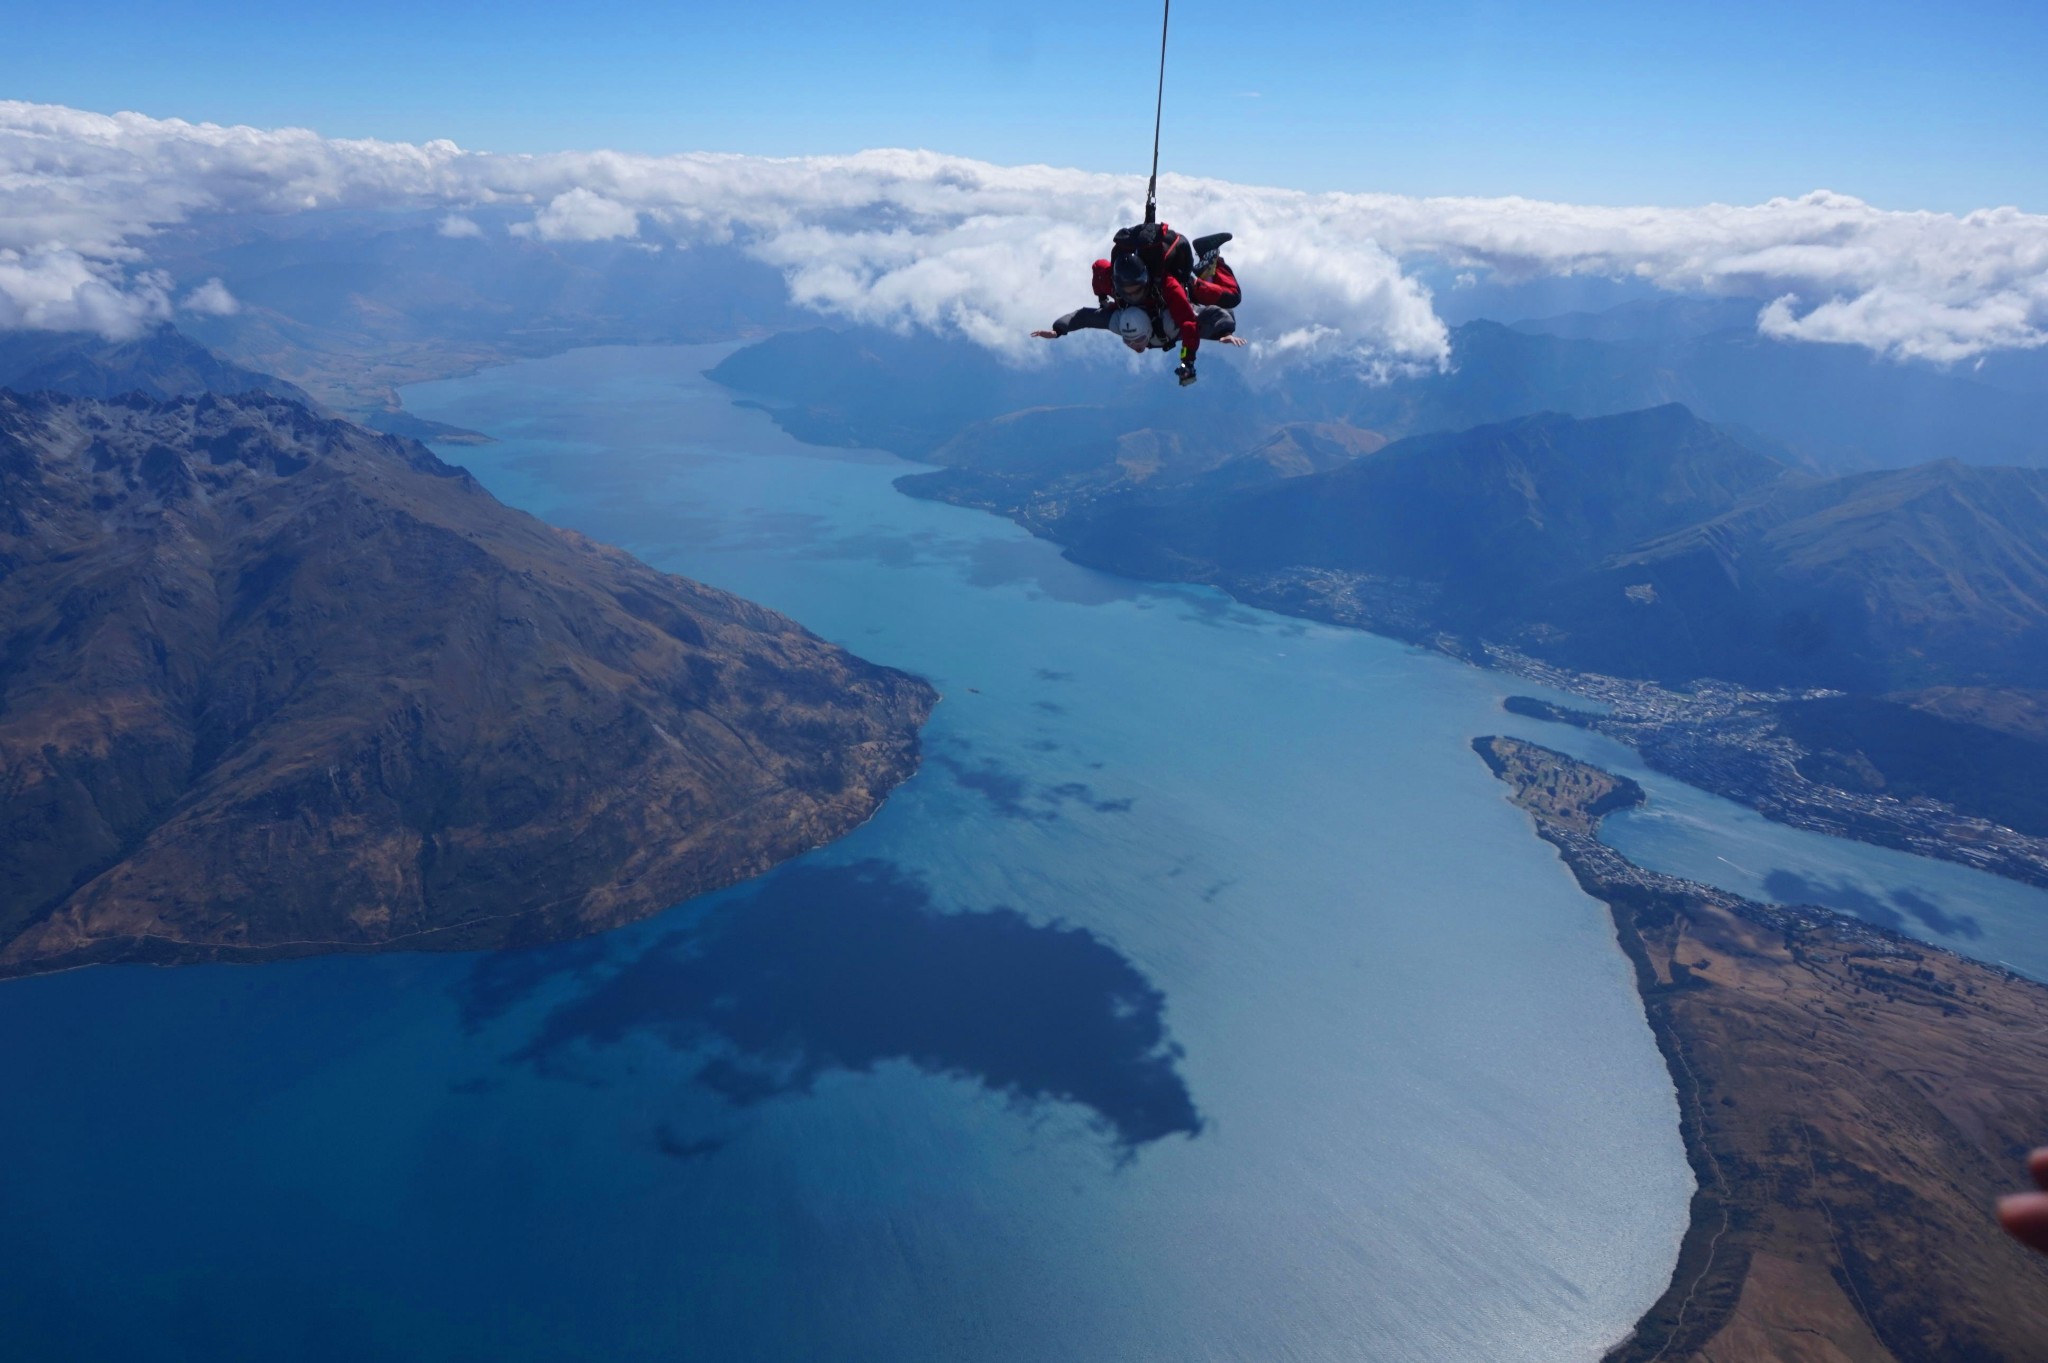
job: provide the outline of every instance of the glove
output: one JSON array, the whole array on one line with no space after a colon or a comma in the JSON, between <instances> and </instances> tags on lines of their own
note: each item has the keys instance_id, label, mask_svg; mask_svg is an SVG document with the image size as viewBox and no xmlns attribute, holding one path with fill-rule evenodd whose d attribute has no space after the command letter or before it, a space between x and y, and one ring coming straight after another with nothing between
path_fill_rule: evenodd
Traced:
<instances>
[{"instance_id":1,"label":"glove","mask_svg":"<svg viewBox=\"0 0 2048 1363\"><path fill-rule=\"evenodd\" d=\"M1193 361L1185 346L1181 352L1181 361L1174 372L1178 378L1180 386L1185 387L1196 382L1197 376Z\"/></svg>"}]
</instances>

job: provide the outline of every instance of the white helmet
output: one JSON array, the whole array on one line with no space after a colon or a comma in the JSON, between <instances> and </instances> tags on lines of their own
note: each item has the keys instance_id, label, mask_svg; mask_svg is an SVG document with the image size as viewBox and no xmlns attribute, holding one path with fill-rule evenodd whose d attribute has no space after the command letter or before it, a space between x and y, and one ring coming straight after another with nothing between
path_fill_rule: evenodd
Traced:
<instances>
[{"instance_id":1,"label":"white helmet","mask_svg":"<svg viewBox=\"0 0 2048 1363\"><path fill-rule=\"evenodd\" d=\"M1150 315L1143 307L1127 306L1116 310L1111 319L1111 326L1127 345L1137 348L1149 347L1153 339L1154 325Z\"/></svg>"}]
</instances>

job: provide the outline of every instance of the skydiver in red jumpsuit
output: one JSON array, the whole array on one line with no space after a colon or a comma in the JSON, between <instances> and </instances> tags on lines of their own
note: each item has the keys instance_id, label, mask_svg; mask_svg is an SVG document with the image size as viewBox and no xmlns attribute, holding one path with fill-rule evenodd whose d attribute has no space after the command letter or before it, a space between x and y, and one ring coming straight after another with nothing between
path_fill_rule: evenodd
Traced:
<instances>
[{"instance_id":1,"label":"skydiver in red jumpsuit","mask_svg":"<svg viewBox=\"0 0 2048 1363\"><path fill-rule=\"evenodd\" d=\"M1202 339L1235 345L1245 344L1235 333L1234 309L1243 298L1236 277L1219 252L1231 234L1223 233L1190 242L1165 224L1147 224L1118 232L1110 259L1094 262L1092 284L1099 305L1077 310L1058 319L1050 330L1033 331L1033 336L1051 340L1078 329L1114 329L1131 349L1170 348L1177 338L1182 350L1176 373L1183 387L1196 381L1194 359Z\"/></svg>"}]
</instances>

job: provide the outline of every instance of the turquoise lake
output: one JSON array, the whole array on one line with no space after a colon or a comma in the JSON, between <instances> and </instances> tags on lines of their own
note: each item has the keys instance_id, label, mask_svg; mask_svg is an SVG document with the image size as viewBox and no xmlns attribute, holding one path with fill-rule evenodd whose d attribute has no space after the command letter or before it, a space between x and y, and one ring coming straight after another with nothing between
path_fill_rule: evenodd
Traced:
<instances>
[{"instance_id":1,"label":"turquoise lake","mask_svg":"<svg viewBox=\"0 0 2048 1363\"><path fill-rule=\"evenodd\" d=\"M926 766L860 831L760 879L595 940L503 956L395 955L232 967L98 969L1 985L0 1302L16 1357L39 1359L1321 1360L1594 1361L1667 1282L1691 1193L1672 1092L1609 925L1466 746L1475 734L1512 731L1630 765L1598 738L1503 715L1499 700L1526 686L1379 638L1245 609L1212 592L1132 583L1082 569L1001 519L896 494L897 459L801 446L700 376L723 348L587 350L407 390L409 410L497 436L493 446L442 450L508 503L779 610L869 658L928 676L945 695L926 733ZM2048 896L1965 871L1746 821L1744 812L1645 773L1651 807L1614 825L1617 845L1662 868L1820 889L1975 952L2037 965ZM1932 919L1897 894L1941 896Z\"/></svg>"}]
</instances>

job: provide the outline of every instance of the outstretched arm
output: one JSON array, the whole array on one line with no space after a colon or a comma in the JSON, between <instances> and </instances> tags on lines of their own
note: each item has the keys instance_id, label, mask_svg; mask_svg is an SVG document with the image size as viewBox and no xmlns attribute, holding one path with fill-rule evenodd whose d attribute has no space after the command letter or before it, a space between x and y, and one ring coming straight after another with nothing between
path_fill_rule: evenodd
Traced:
<instances>
[{"instance_id":1,"label":"outstretched arm","mask_svg":"<svg viewBox=\"0 0 2048 1363\"><path fill-rule=\"evenodd\" d=\"M1108 329L1110 316L1114 309L1107 307L1077 309L1055 320L1050 330L1038 330L1031 333L1034 337L1044 339L1057 339L1075 330L1092 329Z\"/></svg>"}]
</instances>

